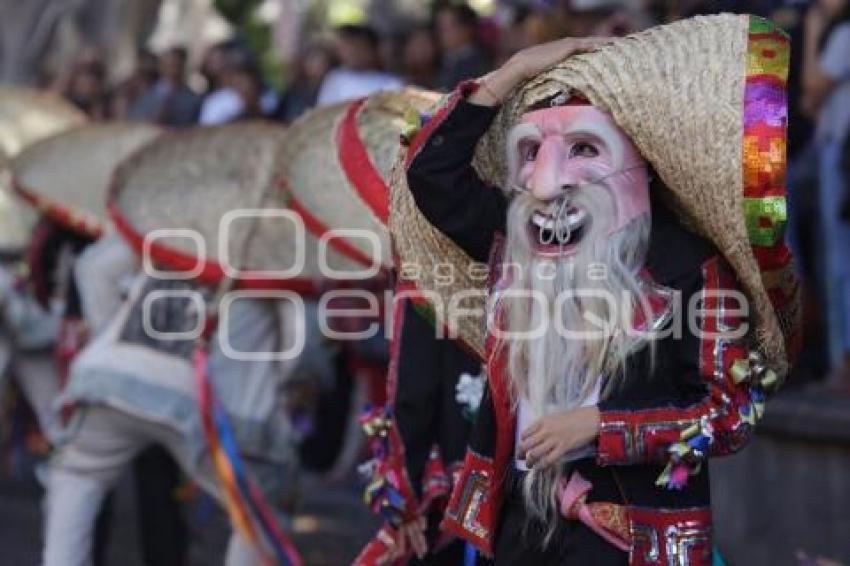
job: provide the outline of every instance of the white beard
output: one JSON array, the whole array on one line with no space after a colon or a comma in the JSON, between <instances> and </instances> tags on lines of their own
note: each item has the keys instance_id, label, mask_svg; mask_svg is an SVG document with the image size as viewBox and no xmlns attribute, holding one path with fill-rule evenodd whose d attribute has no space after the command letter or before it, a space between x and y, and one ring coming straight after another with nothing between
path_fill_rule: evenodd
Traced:
<instances>
[{"instance_id":1,"label":"white beard","mask_svg":"<svg viewBox=\"0 0 850 566\"><path fill-rule=\"evenodd\" d=\"M500 340L497 350L507 356L507 369L515 405L521 397L532 415L546 415L555 407L560 411L576 408L590 395L601 390L603 397L623 379L627 355L644 343L630 330L634 305L647 305L638 280L638 273L644 264L649 235L650 219L648 215L636 219L623 229L609 236L608 229L616 215L608 189L598 185L584 185L571 201L590 212L591 221L573 255L548 259L537 254L528 226L532 215L542 204L527 193L517 195L510 205L505 255L507 273L494 305L502 321L501 329L509 334ZM526 503L531 513L552 526L555 512L554 490L562 469L559 463L546 469L537 467L528 474L525 487ZM543 303L523 297L508 294L530 292L546 299ZM543 327L534 338L517 338L516 334ZM576 337L576 332L590 332L590 337ZM555 299L560 296L570 297L558 304ZM560 324L553 323L558 316Z\"/></svg>"}]
</instances>

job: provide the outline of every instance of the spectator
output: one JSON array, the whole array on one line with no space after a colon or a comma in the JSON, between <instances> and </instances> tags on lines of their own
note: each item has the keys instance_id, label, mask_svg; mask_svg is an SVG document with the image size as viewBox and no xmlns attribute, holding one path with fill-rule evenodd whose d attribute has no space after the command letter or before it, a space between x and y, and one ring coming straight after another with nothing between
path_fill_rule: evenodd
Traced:
<instances>
[{"instance_id":1,"label":"spectator","mask_svg":"<svg viewBox=\"0 0 850 566\"><path fill-rule=\"evenodd\" d=\"M509 23L502 32L502 37L497 54L497 63L504 64L512 55L521 50L532 46L552 41L565 36L565 26L561 11L547 6L530 7L526 6L519 6L511 13Z\"/></svg>"},{"instance_id":2,"label":"spectator","mask_svg":"<svg viewBox=\"0 0 850 566\"><path fill-rule=\"evenodd\" d=\"M240 111L231 121L255 119L262 119L265 115L262 102L264 87L262 79L258 70L250 65L246 65L233 69L230 73L228 83L239 100Z\"/></svg>"},{"instance_id":3,"label":"spectator","mask_svg":"<svg viewBox=\"0 0 850 566\"><path fill-rule=\"evenodd\" d=\"M199 71L206 81L206 88L202 96L206 97L220 89L224 88L224 77L226 73L228 52L234 48L230 42L220 42L209 47L203 55Z\"/></svg>"},{"instance_id":4,"label":"spectator","mask_svg":"<svg viewBox=\"0 0 850 566\"><path fill-rule=\"evenodd\" d=\"M586 36L624 36L651 25L651 20L646 13L635 9L634 3L626 0L571 0L568 7L567 18L569 23L568 30L568 35L579 37Z\"/></svg>"},{"instance_id":5,"label":"spectator","mask_svg":"<svg viewBox=\"0 0 850 566\"><path fill-rule=\"evenodd\" d=\"M99 59L76 64L69 77L67 87L64 93L65 97L87 115L92 120L106 120L109 116L109 100L106 82L106 67Z\"/></svg>"},{"instance_id":6,"label":"spectator","mask_svg":"<svg viewBox=\"0 0 850 566\"><path fill-rule=\"evenodd\" d=\"M111 115L113 119L127 119L132 105L159 81L159 61L156 55L146 50L141 50L137 55L136 66L132 74L116 88L112 98Z\"/></svg>"},{"instance_id":7,"label":"spectator","mask_svg":"<svg viewBox=\"0 0 850 566\"><path fill-rule=\"evenodd\" d=\"M323 45L315 44L306 51L296 64L292 79L288 87L284 92L274 113L276 119L287 124L292 122L309 109L316 105L320 88L326 75L335 64L335 59L332 52Z\"/></svg>"},{"instance_id":8,"label":"spectator","mask_svg":"<svg viewBox=\"0 0 850 566\"><path fill-rule=\"evenodd\" d=\"M251 53L243 48L232 45L219 47L223 50L223 58L220 62L217 54L204 62L208 65L206 72L211 73L213 79L210 84L216 86L215 90L211 91L204 100L201 108L199 121L200 125L212 125L228 123L256 113L256 108L245 108L243 96L250 96L249 92L253 87L248 84L255 79L259 81L260 95L260 115L271 115L278 103L276 92L266 88L262 82L259 68ZM254 77L247 77L250 73Z\"/></svg>"},{"instance_id":9,"label":"spectator","mask_svg":"<svg viewBox=\"0 0 850 566\"><path fill-rule=\"evenodd\" d=\"M820 216L819 223L822 228L822 246L824 257L820 272L826 274L826 307L830 357L835 379L850 380L850 246L850 226L841 217L841 208L847 197L847 176L841 165L841 154L850 129L850 4L847 0L817 0L809 9L805 17L802 109L817 119L815 134L819 161L819 184Z\"/></svg>"},{"instance_id":10,"label":"spectator","mask_svg":"<svg viewBox=\"0 0 850 566\"><path fill-rule=\"evenodd\" d=\"M436 9L434 21L438 40L443 56L442 63L436 84L441 90L450 91L462 81L482 76L488 72L490 68L488 59L479 45L477 39L478 17L475 11L465 4L447 4Z\"/></svg>"},{"instance_id":11,"label":"spectator","mask_svg":"<svg viewBox=\"0 0 850 566\"><path fill-rule=\"evenodd\" d=\"M240 112L238 95L227 85L227 77L231 64L232 53L236 48L231 42L223 42L211 46L204 55L201 65L201 72L207 81L207 89L202 102L199 118L200 125L209 125L225 123L235 118Z\"/></svg>"},{"instance_id":12,"label":"spectator","mask_svg":"<svg viewBox=\"0 0 850 566\"><path fill-rule=\"evenodd\" d=\"M363 97L382 90L400 90L403 86L402 81L394 75L383 71L379 52L380 42L378 34L369 26L347 25L339 28L337 35L337 55L341 63L340 67L329 72L323 82L318 97L318 105L328 105Z\"/></svg>"},{"instance_id":13,"label":"spectator","mask_svg":"<svg viewBox=\"0 0 850 566\"><path fill-rule=\"evenodd\" d=\"M440 65L440 53L430 26L421 26L413 29L408 35L402 49L402 57L404 78L406 83L428 89L435 88Z\"/></svg>"},{"instance_id":14,"label":"spectator","mask_svg":"<svg viewBox=\"0 0 850 566\"><path fill-rule=\"evenodd\" d=\"M197 120L200 108L200 98L185 82L187 51L182 48L172 48L162 55L159 62L159 80L132 104L127 115L130 119L145 120L169 126L178 127L193 125Z\"/></svg>"}]
</instances>

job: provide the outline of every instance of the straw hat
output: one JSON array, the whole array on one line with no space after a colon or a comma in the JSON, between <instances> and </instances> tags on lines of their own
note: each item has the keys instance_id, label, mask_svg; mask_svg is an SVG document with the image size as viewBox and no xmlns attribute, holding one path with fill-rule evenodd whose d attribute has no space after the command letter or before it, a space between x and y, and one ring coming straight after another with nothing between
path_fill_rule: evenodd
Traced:
<instances>
[{"instance_id":1,"label":"straw hat","mask_svg":"<svg viewBox=\"0 0 850 566\"><path fill-rule=\"evenodd\" d=\"M59 96L49 93L21 87L0 86L0 254L14 254L22 252L26 246L38 217L36 213L11 190L11 159L25 147L43 138L82 124L86 121L86 116Z\"/></svg>"},{"instance_id":2,"label":"straw hat","mask_svg":"<svg viewBox=\"0 0 850 566\"><path fill-rule=\"evenodd\" d=\"M576 92L612 115L652 165L672 194L672 200L687 225L714 243L735 270L750 301L755 324L751 334L753 345L780 374L785 373L798 345L799 300L790 255L783 242L785 219L785 152L787 117L786 84L788 61L788 38L768 21L751 16L721 15L684 20L617 40L593 52L573 56L519 88L506 103L477 149L475 165L484 179L501 185L505 178L505 140L507 132L525 111L557 94ZM421 263L425 277L418 282L419 288L436 290L445 298L459 289L481 289L485 282L464 275L471 260L423 219L407 190L401 164L394 170L391 225L395 244L402 260ZM475 352L483 353L485 328L483 319L465 319L458 327L461 336ZM453 264L461 276L451 288L440 288L429 274L436 261ZM472 306L483 307L483 297Z\"/></svg>"},{"instance_id":3,"label":"straw hat","mask_svg":"<svg viewBox=\"0 0 850 566\"><path fill-rule=\"evenodd\" d=\"M24 87L0 86L0 148L9 156L15 156L25 147L36 141L86 122L86 116L74 106L56 94Z\"/></svg>"},{"instance_id":4,"label":"straw hat","mask_svg":"<svg viewBox=\"0 0 850 566\"><path fill-rule=\"evenodd\" d=\"M138 251L146 253L158 265L184 272L195 271L193 278L212 284L219 282L225 273L225 261L242 287L288 289L310 292L327 271L320 270L319 244L301 225L282 217L238 218L223 232L227 216L241 210L262 209L270 214L289 212L297 221L298 215L287 211L286 195L280 182L282 147L289 137L286 128L266 122L248 122L223 126L177 131L164 135L128 160L117 171L109 197L109 211L118 230ZM325 266L342 273L334 275L342 279L361 268L331 248L326 251ZM144 238L159 230L179 231L151 239L145 252ZM303 253L303 269L292 272L301 249ZM198 249L198 241L202 242L206 252Z\"/></svg>"},{"instance_id":5,"label":"straw hat","mask_svg":"<svg viewBox=\"0 0 850 566\"><path fill-rule=\"evenodd\" d=\"M0 254L4 255L21 253L27 246L34 226L37 220L37 213L24 202L14 192L11 188L11 181L9 168L0 162Z\"/></svg>"},{"instance_id":6,"label":"straw hat","mask_svg":"<svg viewBox=\"0 0 850 566\"><path fill-rule=\"evenodd\" d=\"M12 169L14 189L42 213L71 229L97 238L106 228L108 221L105 207L107 191L112 174L119 163L160 134L162 130L152 125L128 123L105 123L87 125L50 137L28 147L14 159Z\"/></svg>"},{"instance_id":7,"label":"straw hat","mask_svg":"<svg viewBox=\"0 0 850 566\"><path fill-rule=\"evenodd\" d=\"M392 257L386 225L389 212L387 177L399 148L400 135L405 126L405 115L411 111L423 110L436 102L439 95L412 89L381 93L357 101L314 110L299 120L289 129L283 157L293 208L303 213L308 229L320 236L330 230L360 230L378 237L371 242L365 237L334 237L329 241L341 252L364 265L371 265L379 261L381 266L388 269L392 267Z\"/></svg>"},{"instance_id":8,"label":"straw hat","mask_svg":"<svg viewBox=\"0 0 850 566\"><path fill-rule=\"evenodd\" d=\"M25 249L37 217L34 211L21 200L11 189L11 183L10 162L7 156L0 149L0 254L4 255L20 253Z\"/></svg>"}]
</instances>

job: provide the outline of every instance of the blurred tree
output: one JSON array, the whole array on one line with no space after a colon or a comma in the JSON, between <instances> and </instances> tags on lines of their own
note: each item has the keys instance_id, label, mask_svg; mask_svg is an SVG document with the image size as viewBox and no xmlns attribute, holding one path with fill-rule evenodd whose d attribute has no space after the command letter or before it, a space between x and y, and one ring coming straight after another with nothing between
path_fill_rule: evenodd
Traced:
<instances>
[{"instance_id":1,"label":"blurred tree","mask_svg":"<svg viewBox=\"0 0 850 566\"><path fill-rule=\"evenodd\" d=\"M30 0L23 2L19 0L0 0L0 12L3 16L0 20L0 79L4 82L27 83L32 82L37 78L35 73L51 42L58 24L62 18L80 8L84 0Z\"/></svg>"},{"instance_id":2,"label":"blurred tree","mask_svg":"<svg viewBox=\"0 0 850 566\"><path fill-rule=\"evenodd\" d=\"M214 5L221 15L233 24L237 26L248 20L256 9L262 4L262 0L215 0Z\"/></svg>"},{"instance_id":3,"label":"blurred tree","mask_svg":"<svg viewBox=\"0 0 850 566\"><path fill-rule=\"evenodd\" d=\"M104 55L111 71L127 71L131 65L137 49L143 45L154 26L161 0L24 0L0 0L0 82L35 83L50 71L64 69L81 46L94 47Z\"/></svg>"},{"instance_id":4,"label":"blurred tree","mask_svg":"<svg viewBox=\"0 0 850 566\"><path fill-rule=\"evenodd\" d=\"M283 71L280 57L274 48L273 33L273 22L265 20L257 11L264 4L263 0L214 0L214 7L236 30L238 35L244 39L253 53L258 57L265 81L277 89L281 88L283 80Z\"/></svg>"}]
</instances>

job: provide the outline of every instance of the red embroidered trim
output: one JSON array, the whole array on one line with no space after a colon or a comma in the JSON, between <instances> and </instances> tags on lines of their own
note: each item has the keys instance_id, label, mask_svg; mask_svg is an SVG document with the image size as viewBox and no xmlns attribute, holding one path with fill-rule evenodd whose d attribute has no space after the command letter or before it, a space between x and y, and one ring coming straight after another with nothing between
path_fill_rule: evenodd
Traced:
<instances>
[{"instance_id":1,"label":"red embroidered trim","mask_svg":"<svg viewBox=\"0 0 850 566\"><path fill-rule=\"evenodd\" d=\"M506 361L503 355L493 352L495 342L491 335L488 339L488 381L496 422L494 458L489 459L468 449L460 476L453 488L444 520L441 528L454 535L469 541L486 555L492 556L495 532L498 525L498 515L502 504L505 474L511 464L515 441L516 416L513 410L506 374Z\"/></svg>"},{"instance_id":2,"label":"red embroidered trim","mask_svg":"<svg viewBox=\"0 0 850 566\"><path fill-rule=\"evenodd\" d=\"M672 564L687 566L710 566L712 562L712 520L710 508L699 508L683 510L675 510L629 507L627 511L629 517L632 545L629 562L630 566L665 566Z\"/></svg>"},{"instance_id":3,"label":"red embroidered trim","mask_svg":"<svg viewBox=\"0 0 850 566\"><path fill-rule=\"evenodd\" d=\"M513 404L507 372L507 360L504 352L494 352L495 340L491 335L488 339L487 349L488 355L488 382L496 420L496 438L494 456L496 469L504 473L512 463L514 451L516 428L516 415L513 409ZM501 502L502 485L504 477L499 476L494 486L496 493L494 497L497 501Z\"/></svg>"},{"instance_id":4,"label":"red embroidered trim","mask_svg":"<svg viewBox=\"0 0 850 566\"><path fill-rule=\"evenodd\" d=\"M719 291L737 289L736 282L730 271L721 264L721 258L714 256L703 265L704 287L705 296L702 307L708 313L703 319L699 354L700 374L707 389L707 399L697 404L682 408L672 407L616 411L603 411L600 416L600 432L597 444L597 462L601 465L619 465L645 462L660 463L668 460L667 450L672 444L681 440L681 433L704 417L709 417L715 434L711 449L713 455L728 454L740 448L749 436L749 427L743 425L739 409L750 402L749 384L735 385L729 370L735 361L747 357L748 351L742 343L718 337L723 328L733 327L741 321L730 316L729 311L739 306L734 304L732 297L724 297L722 306Z\"/></svg>"},{"instance_id":5,"label":"red embroidered trim","mask_svg":"<svg viewBox=\"0 0 850 566\"><path fill-rule=\"evenodd\" d=\"M390 344L390 357L387 375L387 397L390 403L395 403L397 395L398 377L398 370L401 342L401 335L404 322L405 300L394 300L391 334L392 338ZM399 292L409 288L412 286L403 282L399 282L396 289L396 296Z\"/></svg>"},{"instance_id":6,"label":"red embroidered trim","mask_svg":"<svg viewBox=\"0 0 850 566\"><path fill-rule=\"evenodd\" d=\"M374 538L369 541L357 557L353 561L351 566L386 566L389 564L388 559L391 547L395 545L398 533L392 528L384 525L378 532ZM403 558L391 564L394 566L407 563L406 559Z\"/></svg>"},{"instance_id":7,"label":"red embroidered trim","mask_svg":"<svg viewBox=\"0 0 850 566\"><path fill-rule=\"evenodd\" d=\"M493 540L496 523L497 502L494 481L496 469L493 461L468 449L464 462L461 476L452 493L440 529L448 534L467 540L487 556L493 556Z\"/></svg>"},{"instance_id":8,"label":"red embroidered trim","mask_svg":"<svg viewBox=\"0 0 850 566\"><path fill-rule=\"evenodd\" d=\"M447 497L451 492L452 485L451 483L452 479L447 472L438 446L435 444L431 449L422 480L422 501L420 502L419 509L420 514L427 515L432 509L436 509L443 506Z\"/></svg>"}]
</instances>

